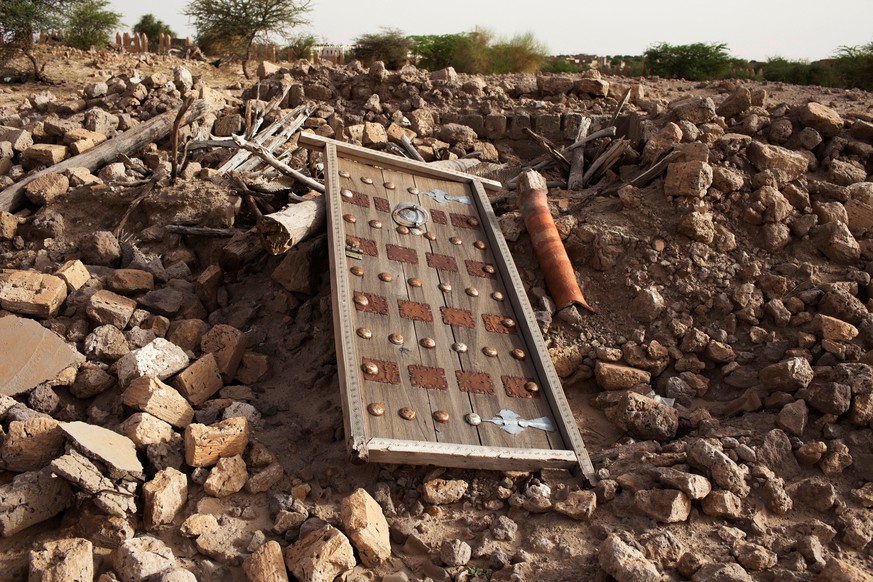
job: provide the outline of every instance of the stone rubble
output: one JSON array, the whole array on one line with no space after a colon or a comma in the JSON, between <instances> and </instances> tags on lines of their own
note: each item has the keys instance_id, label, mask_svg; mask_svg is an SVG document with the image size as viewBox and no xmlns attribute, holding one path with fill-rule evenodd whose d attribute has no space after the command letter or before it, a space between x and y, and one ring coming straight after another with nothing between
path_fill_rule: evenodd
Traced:
<instances>
[{"instance_id":1,"label":"stone rubble","mask_svg":"<svg viewBox=\"0 0 873 582\"><path fill-rule=\"evenodd\" d=\"M625 90L632 95L617 128L631 143L627 153L582 192L551 192L566 248L599 311L574 327L554 308L511 197L492 200L572 406L585 406L580 425L599 474L596 486L544 471L532 473L347 465L344 458L332 339L324 244L317 242L272 259L258 251L241 261L220 243L169 233L166 224L248 229L245 204L216 177L223 153L194 151L176 189L162 182L135 212L124 236L112 233L135 185L170 163L163 142L92 171L80 168L44 175L26 187L27 210L0 213L0 347L12 370L0 365L0 467L0 535L39 537L14 572L32 579L179 580L241 577L261 581L308 580L472 580L490 569L490 580L615 578L621 580L866 580L873 523L873 318L870 301L873 254L873 121L869 95L854 91L825 92L801 103L784 102L785 85L719 81L661 94L658 84L598 74L473 76L455 72L301 63L260 66L261 85L212 89L188 68L101 75L70 100L39 93L0 113L0 188L36 170L81 153L160 113L177 110L187 94L210 100L213 110L182 137L237 134L245 125L246 99L260 107L288 87L273 116L305 103L314 106L304 130L384 151L405 137L427 162L474 156L502 180L541 154L523 131L525 127L563 146L575 140L583 114L603 128ZM630 187L630 179L673 151L677 157L651 183ZM288 151L294 165L315 168L305 153ZM276 385L292 393L290 405L274 394ZM319 395L317 408L302 402L313 388ZM280 206L285 194L263 194ZM590 157L606 143L585 146Z\"/></svg>"}]
</instances>

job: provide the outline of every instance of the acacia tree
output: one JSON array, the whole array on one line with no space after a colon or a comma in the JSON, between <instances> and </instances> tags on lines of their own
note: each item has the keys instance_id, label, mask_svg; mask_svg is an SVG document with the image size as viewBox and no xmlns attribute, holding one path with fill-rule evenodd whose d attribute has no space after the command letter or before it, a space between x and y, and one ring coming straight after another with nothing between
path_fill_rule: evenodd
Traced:
<instances>
[{"instance_id":1,"label":"acacia tree","mask_svg":"<svg viewBox=\"0 0 873 582\"><path fill-rule=\"evenodd\" d=\"M45 64L40 65L34 52L34 36L39 33L62 30L69 10L81 2L78 0L1 0L0 5L0 65L4 65L17 55L22 54L31 62L35 76L38 80L45 81L44 70Z\"/></svg>"},{"instance_id":2,"label":"acacia tree","mask_svg":"<svg viewBox=\"0 0 873 582\"><path fill-rule=\"evenodd\" d=\"M118 29L121 24L121 14L108 9L108 0L82 0L71 9L66 24L66 41L73 47L85 50L92 46L103 48L109 43L111 33Z\"/></svg>"},{"instance_id":3,"label":"acacia tree","mask_svg":"<svg viewBox=\"0 0 873 582\"><path fill-rule=\"evenodd\" d=\"M305 16L310 9L310 0L191 0L184 13L193 19L198 33L198 42L211 41L218 41L225 46L229 46L241 58L245 77L250 78L247 66L255 41L269 42L271 36L279 35L286 38L291 28L307 23Z\"/></svg>"}]
</instances>

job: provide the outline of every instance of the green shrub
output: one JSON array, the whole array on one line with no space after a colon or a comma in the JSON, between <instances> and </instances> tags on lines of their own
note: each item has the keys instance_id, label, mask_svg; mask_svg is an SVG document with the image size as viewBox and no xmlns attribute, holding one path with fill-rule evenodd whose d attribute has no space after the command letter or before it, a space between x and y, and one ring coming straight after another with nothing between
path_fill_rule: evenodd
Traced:
<instances>
[{"instance_id":1,"label":"green shrub","mask_svg":"<svg viewBox=\"0 0 873 582\"><path fill-rule=\"evenodd\" d=\"M121 14L108 9L108 0L85 0L74 5L66 24L66 40L73 47L85 50L92 46L103 49L110 41L110 34L118 29L121 24Z\"/></svg>"},{"instance_id":2,"label":"green shrub","mask_svg":"<svg viewBox=\"0 0 873 582\"><path fill-rule=\"evenodd\" d=\"M509 40L497 42L491 49L490 67L488 72L496 74L503 74L515 72L533 72L538 70L544 61L547 53L547 48L530 33L524 33L513 37Z\"/></svg>"},{"instance_id":3,"label":"green shrub","mask_svg":"<svg viewBox=\"0 0 873 582\"><path fill-rule=\"evenodd\" d=\"M317 37L309 33L302 33L290 38L290 42L282 50L282 56L288 55L289 60L306 59L312 58L312 50L319 42Z\"/></svg>"},{"instance_id":4,"label":"green shrub","mask_svg":"<svg viewBox=\"0 0 873 582\"><path fill-rule=\"evenodd\" d=\"M356 46L352 54L353 58L360 59L367 67L376 61L383 61L386 67L390 69L398 69L406 62L413 47L413 40L402 31L395 28L383 28L381 32L364 34L355 39Z\"/></svg>"},{"instance_id":5,"label":"green shrub","mask_svg":"<svg viewBox=\"0 0 873 582\"><path fill-rule=\"evenodd\" d=\"M845 87L855 87L867 90L873 90L873 42L860 46L848 46L840 47L836 53L836 61L833 66L842 79Z\"/></svg>"},{"instance_id":6,"label":"green shrub","mask_svg":"<svg viewBox=\"0 0 873 582\"><path fill-rule=\"evenodd\" d=\"M668 78L681 78L693 81L699 81L726 77L731 70L735 59L730 56L725 43L697 43L686 45L671 45L666 42L650 46L644 53L646 68L649 75L655 75Z\"/></svg>"},{"instance_id":7,"label":"green shrub","mask_svg":"<svg viewBox=\"0 0 873 582\"><path fill-rule=\"evenodd\" d=\"M413 43L413 51L417 60L416 65L427 70L438 70L453 66L459 46L466 41L463 34L446 34L444 35L419 35L410 37Z\"/></svg>"},{"instance_id":8,"label":"green shrub","mask_svg":"<svg viewBox=\"0 0 873 582\"><path fill-rule=\"evenodd\" d=\"M144 33L150 41L159 39L160 33L170 37L175 37L175 32L165 23L157 18L152 14L144 14L133 28L133 32L138 33Z\"/></svg>"}]
</instances>

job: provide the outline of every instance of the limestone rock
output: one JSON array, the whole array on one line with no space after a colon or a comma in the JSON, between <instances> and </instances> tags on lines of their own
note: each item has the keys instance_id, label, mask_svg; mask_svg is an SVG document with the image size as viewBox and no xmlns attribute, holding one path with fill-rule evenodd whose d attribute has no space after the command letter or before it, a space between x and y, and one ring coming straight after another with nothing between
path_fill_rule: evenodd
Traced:
<instances>
[{"instance_id":1,"label":"limestone rock","mask_svg":"<svg viewBox=\"0 0 873 582\"><path fill-rule=\"evenodd\" d=\"M640 510L657 521L664 523L678 523L687 520L691 510L691 503L689 497L683 492L673 489L638 490L634 495L635 504Z\"/></svg>"},{"instance_id":2,"label":"limestone rock","mask_svg":"<svg viewBox=\"0 0 873 582\"><path fill-rule=\"evenodd\" d=\"M641 370L627 366L598 361L595 366L595 376L598 384L605 390L630 390L635 388L638 384L648 385L651 379L651 373L644 370Z\"/></svg>"},{"instance_id":3,"label":"limestone rock","mask_svg":"<svg viewBox=\"0 0 873 582\"><path fill-rule=\"evenodd\" d=\"M9 471L20 472L34 471L43 468L63 452L65 437L58 421L53 418L45 416L36 416L19 421L15 420L9 422L5 437L0 447L0 459L4 468Z\"/></svg>"},{"instance_id":4,"label":"limestone rock","mask_svg":"<svg viewBox=\"0 0 873 582\"><path fill-rule=\"evenodd\" d=\"M214 356L223 380L227 383L231 382L239 366L246 349L245 335L239 330L229 325L219 324L210 329L203 337L201 341L201 349L204 355L211 352Z\"/></svg>"},{"instance_id":5,"label":"limestone rock","mask_svg":"<svg viewBox=\"0 0 873 582\"><path fill-rule=\"evenodd\" d=\"M147 413L142 412L138 412L133 414L122 422L118 428L118 432L131 440L139 448L154 444L172 442L177 435L170 424Z\"/></svg>"},{"instance_id":6,"label":"limestone rock","mask_svg":"<svg viewBox=\"0 0 873 582\"><path fill-rule=\"evenodd\" d=\"M365 489L359 488L341 502L340 509L340 516L344 530L351 540L360 555L362 563L369 567L374 567L388 560L391 555L390 537L388 524L380 506Z\"/></svg>"},{"instance_id":7,"label":"limestone rock","mask_svg":"<svg viewBox=\"0 0 873 582\"><path fill-rule=\"evenodd\" d=\"M165 379L185 368L188 364L188 357L181 348L162 338L157 338L142 348L132 351L118 360L114 366L121 386L125 387L134 379L145 376L153 376L161 380Z\"/></svg>"},{"instance_id":8,"label":"limestone rock","mask_svg":"<svg viewBox=\"0 0 873 582\"><path fill-rule=\"evenodd\" d=\"M123 582L138 582L172 569L176 567L176 559L171 549L159 539L149 536L144 536L126 540L119 545L112 555L115 572Z\"/></svg>"},{"instance_id":9,"label":"limestone rock","mask_svg":"<svg viewBox=\"0 0 873 582\"><path fill-rule=\"evenodd\" d=\"M239 492L244 486L248 479L248 474L245 462L240 455L236 455L218 459L215 465L211 470L207 479L203 486L205 492L210 495L221 498Z\"/></svg>"},{"instance_id":10,"label":"limestone rock","mask_svg":"<svg viewBox=\"0 0 873 582\"><path fill-rule=\"evenodd\" d=\"M746 150L750 162L760 171L770 170L775 174L780 184L791 182L806 172L809 162L805 156L797 152L779 146L766 144L758 141L753 141Z\"/></svg>"},{"instance_id":11,"label":"limestone rock","mask_svg":"<svg viewBox=\"0 0 873 582\"><path fill-rule=\"evenodd\" d=\"M657 582L662 578L654 563L647 559L641 551L626 543L617 534L610 534L597 550L598 562L601 568L618 582Z\"/></svg>"},{"instance_id":12,"label":"limestone rock","mask_svg":"<svg viewBox=\"0 0 873 582\"><path fill-rule=\"evenodd\" d=\"M0 308L21 315L28 315L40 318L54 317L59 311L67 296L67 285L63 280L52 275L46 275L29 271L9 271L0 272Z\"/></svg>"},{"instance_id":13,"label":"limestone rock","mask_svg":"<svg viewBox=\"0 0 873 582\"><path fill-rule=\"evenodd\" d=\"M74 502L74 496L69 484L65 479L55 476L48 468L35 472L24 473L16 476L10 482L0 486L0 536L9 537L30 526L51 518L68 508Z\"/></svg>"},{"instance_id":14,"label":"limestone rock","mask_svg":"<svg viewBox=\"0 0 873 582\"><path fill-rule=\"evenodd\" d=\"M714 517L732 519L738 519L742 513L742 500L734 494L729 491L721 490L712 491L701 503L702 509L705 514Z\"/></svg>"},{"instance_id":15,"label":"limestone rock","mask_svg":"<svg viewBox=\"0 0 873 582\"><path fill-rule=\"evenodd\" d=\"M242 417L234 417L209 426L192 422L185 430L185 455L186 463L194 467L205 467L214 465L220 457L228 457L242 454L248 442L249 432L248 421Z\"/></svg>"},{"instance_id":16,"label":"limestone rock","mask_svg":"<svg viewBox=\"0 0 873 582\"><path fill-rule=\"evenodd\" d=\"M143 376L130 382L122 395L122 400L124 404L140 411L148 413L178 428L185 428L193 419L194 411L186 399L174 389L152 376Z\"/></svg>"},{"instance_id":17,"label":"limestone rock","mask_svg":"<svg viewBox=\"0 0 873 582\"><path fill-rule=\"evenodd\" d=\"M187 475L173 468L169 467L158 472L153 479L143 485L143 520L146 530L151 530L159 526L173 523L174 519L187 503L188 489Z\"/></svg>"},{"instance_id":18,"label":"limestone rock","mask_svg":"<svg viewBox=\"0 0 873 582\"><path fill-rule=\"evenodd\" d=\"M725 454L710 443L703 439L697 439L687 448L688 462L693 466L708 470L714 482L721 487L730 491L741 497L745 497L749 492L749 485L745 482L748 471L745 467L738 465Z\"/></svg>"},{"instance_id":19,"label":"limestone rock","mask_svg":"<svg viewBox=\"0 0 873 582\"><path fill-rule=\"evenodd\" d=\"M712 490L711 482L703 476L685 472L671 467L667 467L658 469L658 480L662 483L683 492L692 500L697 500L705 498Z\"/></svg>"},{"instance_id":20,"label":"limestone rock","mask_svg":"<svg viewBox=\"0 0 873 582\"><path fill-rule=\"evenodd\" d=\"M670 196L678 196L702 198L706 195L708 188L712 185L713 175L712 168L708 163L699 161L677 162L669 164L664 187L665 193Z\"/></svg>"},{"instance_id":21,"label":"limestone rock","mask_svg":"<svg viewBox=\"0 0 873 582\"><path fill-rule=\"evenodd\" d=\"M173 385L194 405L201 405L223 387L221 372L214 354L207 353L181 372L173 381Z\"/></svg>"},{"instance_id":22,"label":"limestone rock","mask_svg":"<svg viewBox=\"0 0 873 582\"><path fill-rule=\"evenodd\" d=\"M80 538L69 538L56 541L44 542L42 549L30 551L30 558L28 582L90 581L94 579L94 565L93 546L90 541Z\"/></svg>"},{"instance_id":23,"label":"limestone rock","mask_svg":"<svg viewBox=\"0 0 873 582\"><path fill-rule=\"evenodd\" d=\"M267 541L244 560L243 567L247 580L251 582L288 582L288 577L281 546L275 541Z\"/></svg>"},{"instance_id":24,"label":"limestone rock","mask_svg":"<svg viewBox=\"0 0 873 582\"><path fill-rule=\"evenodd\" d=\"M677 434L679 423L679 418L677 410L635 392L624 392L620 397L615 405L607 408L604 412L608 419L630 433L637 438L643 439L666 440L673 438Z\"/></svg>"},{"instance_id":25,"label":"limestone rock","mask_svg":"<svg viewBox=\"0 0 873 582\"><path fill-rule=\"evenodd\" d=\"M423 484L422 489L423 498L425 502L435 505L441 505L455 503L459 501L467 491L469 484L463 480L452 480L434 479Z\"/></svg>"},{"instance_id":26,"label":"limestone rock","mask_svg":"<svg viewBox=\"0 0 873 582\"><path fill-rule=\"evenodd\" d=\"M843 120L837 112L827 106L814 102L809 102L799 107L799 117L800 121L804 126L811 127L817 131L823 136L828 137L833 137L837 136L841 133L843 126Z\"/></svg>"},{"instance_id":27,"label":"limestone rock","mask_svg":"<svg viewBox=\"0 0 873 582\"><path fill-rule=\"evenodd\" d=\"M471 557L471 546L461 539L443 540L440 549L440 558L444 565L451 567L467 565Z\"/></svg>"},{"instance_id":28,"label":"limestone rock","mask_svg":"<svg viewBox=\"0 0 873 582\"><path fill-rule=\"evenodd\" d=\"M557 502L554 507L557 512L579 521L590 519L596 508L597 502L597 496L593 491L583 490L569 492L566 500Z\"/></svg>"},{"instance_id":29,"label":"limestone rock","mask_svg":"<svg viewBox=\"0 0 873 582\"><path fill-rule=\"evenodd\" d=\"M100 461L109 468L111 476L142 478L143 466L137 457L134 443L126 437L108 429L83 422L77 421L62 424L61 428L67 435L77 450L86 456Z\"/></svg>"},{"instance_id":30,"label":"limestone rock","mask_svg":"<svg viewBox=\"0 0 873 582\"><path fill-rule=\"evenodd\" d=\"M330 525L325 525L287 548L285 555L285 563L291 573L301 582L331 582L338 576L354 568L356 564L353 548L344 534Z\"/></svg>"}]
</instances>

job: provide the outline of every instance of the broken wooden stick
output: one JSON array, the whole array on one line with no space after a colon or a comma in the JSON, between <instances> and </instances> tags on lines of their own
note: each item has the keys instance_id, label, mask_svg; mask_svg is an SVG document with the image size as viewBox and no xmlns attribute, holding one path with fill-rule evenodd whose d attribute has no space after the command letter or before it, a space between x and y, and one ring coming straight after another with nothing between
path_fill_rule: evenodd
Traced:
<instances>
[{"instance_id":1,"label":"broken wooden stick","mask_svg":"<svg viewBox=\"0 0 873 582\"><path fill-rule=\"evenodd\" d=\"M584 148L580 147L572 151L569 175L567 182L568 188L572 190L579 190L583 188L584 184ZM586 116L582 118L576 138L576 142L568 148L565 152L570 150L578 144L584 144L591 126L592 119Z\"/></svg>"},{"instance_id":2,"label":"broken wooden stick","mask_svg":"<svg viewBox=\"0 0 873 582\"><path fill-rule=\"evenodd\" d=\"M564 309L576 304L594 313L594 308L588 304L579 286L571 263L551 215L547 199L548 189L546 181L542 175L535 171L530 170L523 173L519 181L519 204L525 224L545 278L547 286L558 309Z\"/></svg>"},{"instance_id":3,"label":"broken wooden stick","mask_svg":"<svg viewBox=\"0 0 873 582\"><path fill-rule=\"evenodd\" d=\"M628 182L630 185L638 187L643 186L666 170L669 164L682 155L682 152L673 150L649 169L644 171Z\"/></svg>"},{"instance_id":4,"label":"broken wooden stick","mask_svg":"<svg viewBox=\"0 0 873 582\"><path fill-rule=\"evenodd\" d=\"M326 205L323 197L316 197L305 201L289 205L278 212L261 217L257 223L257 231L264 247L270 254L277 255L282 254L294 246L324 229L326 217Z\"/></svg>"},{"instance_id":5,"label":"broken wooden stick","mask_svg":"<svg viewBox=\"0 0 873 582\"><path fill-rule=\"evenodd\" d=\"M558 150L554 143L544 137L539 135L528 128L524 128L524 133L533 139L545 152L548 155L565 168L569 168L571 164L569 160L560 152Z\"/></svg>"},{"instance_id":6,"label":"broken wooden stick","mask_svg":"<svg viewBox=\"0 0 873 582\"><path fill-rule=\"evenodd\" d=\"M171 131L176 114L173 110L144 122L116 137L106 141L81 154L74 156L26 177L0 192L0 211L13 212L21 207L25 200L24 189L26 185L38 177L50 173L61 173L73 167L84 167L90 171L94 171L117 158L119 154L130 154L139 150L148 144L165 138ZM208 106L205 100L196 100L181 123L185 125L197 120L207 112Z\"/></svg>"},{"instance_id":7,"label":"broken wooden stick","mask_svg":"<svg viewBox=\"0 0 873 582\"><path fill-rule=\"evenodd\" d=\"M188 96L183 103L174 121L171 137L171 146L170 150L171 156L171 176L170 183L175 184L177 176L178 164L178 148L179 132L186 112L193 103L193 96Z\"/></svg>"},{"instance_id":8,"label":"broken wooden stick","mask_svg":"<svg viewBox=\"0 0 873 582\"><path fill-rule=\"evenodd\" d=\"M173 224L164 226L166 231L177 234L196 236L222 238L232 238L236 232L232 229L227 229L204 227L197 227L181 225L171 225Z\"/></svg>"},{"instance_id":9,"label":"broken wooden stick","mask_svg":"<svg viewBox=\"0 0 873 582\"><path fill-rule=\"evenodd\" d=\"M604 172L617 162L630 146L630 141L626 139L621 139L613 144L603 154L593 161L590 167L586 172L582 180L582 184L588 183L598 172Z\"/></svg>"},{"instance_id":10,"label":"broken wooden stick","mask_svg":"<svg viewBox=\"0 0 873 582\"><path fill-rule=\"evenodd\" d=\"M582 137L577 137L577 141L564 149L565 154L570 151L572 151L586 144L591 141L604 137L614 137L617 130L615 126L609 126L593 133ZM584 118L589 120L589 126L590 124L590 118Z\"/></svg>"},{"instance_id":11,"label":"broken wooden stick","mask_svg":"<svg viewBox=\"0 0 873 582\"><path fill-rule=\"evenodd\" d=\"M403 147L409 154L411 158L421 162L425 162L425 160L414 146L406 135L401 135L400 140Z\"/></svg>"},{"instance_id":12,"label":"broken wooden stick","mask_svg":"<svg viewBox=\"0 0 873 582\"><path fill-rule=\"evenodd\" d=\"M250 152L259 157L271 166L283 173L302 183L310 188L324 194L325 190L324 185L292 168L279 160L263 146L253 142L247 141L240 136L234 135L232 137L237 146Z\"/></svg>"}]
</instances>

